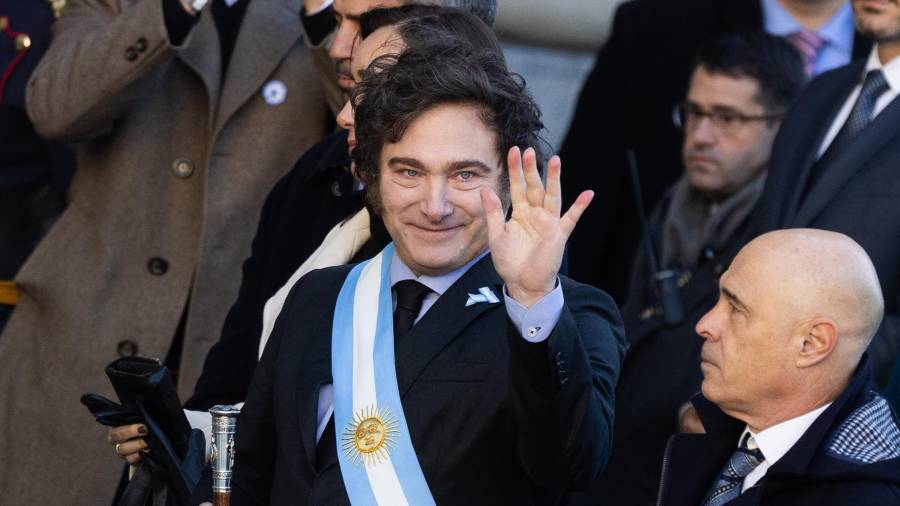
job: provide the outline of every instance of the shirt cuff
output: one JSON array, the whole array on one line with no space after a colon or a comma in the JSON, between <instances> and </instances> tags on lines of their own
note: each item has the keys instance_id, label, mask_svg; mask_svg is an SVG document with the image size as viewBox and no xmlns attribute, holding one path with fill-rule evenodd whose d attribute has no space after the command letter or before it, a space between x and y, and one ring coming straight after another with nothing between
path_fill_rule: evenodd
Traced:
<instances>
[{"instance_id":1,"label":"shirt cuff","mask_svg":"<svg viewBox=\"0 0 900 506\"><path fill-rule=\"evenodd\" d=\"M556 288L542 298L529 309L511 297L508 293L505 284L503 290L505 305L510 319L525 340L532 343L539 343L546 340L558 322L564 305L564 299L560 283L557 278Z\"/></svg>"},{"instance_id":2,"label":"shirt cuff","mask_svg":"<svg viewBox=\"0 0 900 506\"><path fill-rule=\"evenodd\" d=\"M305 9L304 11L304 15L307 16L313 16L320 13L324 11L328 8L333 4L333 0L325 0L319 8L312 12L305 12Z\"/></svg>"}]
</instances>

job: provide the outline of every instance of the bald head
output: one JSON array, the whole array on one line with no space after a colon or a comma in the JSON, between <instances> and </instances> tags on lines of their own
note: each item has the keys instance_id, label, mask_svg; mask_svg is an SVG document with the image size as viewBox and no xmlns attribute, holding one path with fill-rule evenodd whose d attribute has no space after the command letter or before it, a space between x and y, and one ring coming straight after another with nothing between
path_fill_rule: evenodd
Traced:
<instances>
[{"instance_id":1,"label":"bald head","mask_svg":"<svg viewBox=\"0 0 900 506\"><path fill-rule=\"evenodd\" d=\"M884 308L883 297L875 269L867 254L859 244L843 234L815 229L791 229L771 232L754 239L740 252L733 265L745 262L754 264L752 270L764 279L770 296L781 301L782 316L795 322L820 318L831 319L837 327L841 341L838 347L847 349L854 365L873 337L882 319Z\"/></svg>"},{"instance_id":2,"label":"bald head","mask_svg":"<svg viewBox=\"0 0 900 506\"><path fill-rule=\"evenodd\" d=\"M810 411L835 399L845 387L881 321L884 304L875 270L865 251L855 242L842 234L810 229L793 229L773 232L760 236L743 248L720 279L719 302L697 323L696 330L705 340L701 354L702 388L703 394L730 415L746 422L757 431Z\"/></svg>"}]
</instances>

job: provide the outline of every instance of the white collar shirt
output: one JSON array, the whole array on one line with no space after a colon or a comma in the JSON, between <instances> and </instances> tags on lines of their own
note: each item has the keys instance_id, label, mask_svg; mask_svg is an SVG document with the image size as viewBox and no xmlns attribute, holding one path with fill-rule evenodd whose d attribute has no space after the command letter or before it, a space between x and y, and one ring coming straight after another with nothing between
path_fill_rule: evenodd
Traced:
<instances>
[{"instance_id":1,"label":"white collar shirt","mask_svg":"<svg viewBox=\"0 0 900 506\"><path fill-rule=\"evenodd\" d=\"M900 57L896 57L885 64L881 62L877 52L877 43L872 49L867 61L864 72L860 76L860 81L845 100L842 107L836 116L818 151L817 158L822 156L848 118L854 105L861 91L863 80L868 72L875 69L881 69L890 88L880 95L875 104L873 118L886 108L900 93Z\"/></svg>"},{"instance_id":2,"label":"white collar shirt","mask_svg":"<svg viewBox=\"0 0 900 506\"><path fill-rule=\"evenodd\" d=\"M797 442L814 422L831 404L831 402L810 412L770 427L758 433L754 433L747 427L742 431L738 444L743 439L745 434L750 433L765 459L749 474L743 480L742 493L752 487L764 477L768 469L784 456Z\"/></svg>"}]
</instances>

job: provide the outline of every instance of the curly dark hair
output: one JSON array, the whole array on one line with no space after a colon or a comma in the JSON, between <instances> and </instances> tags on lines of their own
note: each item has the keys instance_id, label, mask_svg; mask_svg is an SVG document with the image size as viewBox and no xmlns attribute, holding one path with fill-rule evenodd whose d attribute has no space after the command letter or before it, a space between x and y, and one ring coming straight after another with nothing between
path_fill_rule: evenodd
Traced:
<instances>
[{"instance_id":1,"label":"curly dark hair","mask_svg":"<svg viewBox=\"0 0 900 506\"><path fill-rule=\"evenodd\" d=\"M506 156L511 146L534 147L540 161L543 141L538 134L543 127L538 107L528 92L521 76L508 71L501 52L473 47L446 30L416 21L408 29L421 32L408 40L418 40L399 55L385 55L372 62L351 96L355 109L357 146L352 155L357 168L357 175L366 185L368 199L377 213L381 210L379 190L380 158L384 144L398 142L409 126L426 110L443 104L466 104L478 108L484 124L496 133L496 149L502 165L506 169ZM500 198L508 205L508 172L504 170L501 176Z\"/></svg>"}]
</instances>

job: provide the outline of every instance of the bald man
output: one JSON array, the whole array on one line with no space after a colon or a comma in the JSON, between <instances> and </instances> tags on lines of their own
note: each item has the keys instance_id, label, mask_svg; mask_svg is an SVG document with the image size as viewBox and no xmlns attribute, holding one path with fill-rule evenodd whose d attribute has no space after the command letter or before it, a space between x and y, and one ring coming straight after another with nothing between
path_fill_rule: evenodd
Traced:
<instances>
[{"instance_id":1,"label":"bald man","mask_svg":"<svg viewBox=\"0 0 900 506\"><path fill-rule=\"evenodd\" d=\"M743 248L721 278L719 302L697 323L696 330L705 340L701 355L702 393L692 400L708 433L676 435L670 440L664 463L659 505L686 505L895 505L900 504L900 429L897 418L883 398L870 390L871 368L865 351L883 317L884 303L875 269L863 248L843 234L810 229L776 231L758 237Z\"/></svg>"}]
</instances>

